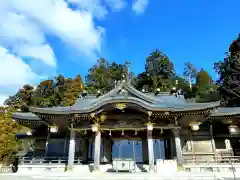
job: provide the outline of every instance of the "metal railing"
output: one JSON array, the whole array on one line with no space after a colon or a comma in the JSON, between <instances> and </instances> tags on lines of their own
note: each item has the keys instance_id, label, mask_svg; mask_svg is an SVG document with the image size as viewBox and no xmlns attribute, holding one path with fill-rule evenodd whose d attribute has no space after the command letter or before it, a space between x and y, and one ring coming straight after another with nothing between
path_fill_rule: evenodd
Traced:
<instances>
[{"instance_id":1,"label":"metal railing","mask_svg":"<svg viewBox=\"0 0 240 180\"><path fill-rule=\"evenodd\" d=\"M30 165L34 164L36 165L37 164L67 164L68 162L68 157L22 157L21 159L20 157L19 164L21 165L32 164ZM82 158L80 157L75 157L74 160L74 164L81 164L82 162Z\"/></svg>"},{"instance_id":2,"label":"metal railing","mask_svg":"<svg viewBox=\"0 0 240 180\"><path fill-rule=\"evenodd\" d=\"M237 164L239 163L240 165L240 156L216 156L211 159L198 158L184 159L184 164Z\"/></svg>"}]
</instances>

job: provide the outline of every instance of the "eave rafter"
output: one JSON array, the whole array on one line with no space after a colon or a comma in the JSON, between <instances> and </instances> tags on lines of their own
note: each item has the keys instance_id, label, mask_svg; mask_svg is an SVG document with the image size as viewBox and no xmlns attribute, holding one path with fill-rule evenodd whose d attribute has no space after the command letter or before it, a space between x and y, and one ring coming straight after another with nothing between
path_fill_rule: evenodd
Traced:
<instances>
[{"instance_id":1,"label":"eave rafter","mask_svg":"<svg viewBox=\"0 0 240 180\"><path fill-rule=\"evenodd\" d=\"M33 129L35 128L43 125L47 126L50 124L45 121L41 120L24 119L14 119L17 123L23 126Z\"/></svg>"}]
</instances>

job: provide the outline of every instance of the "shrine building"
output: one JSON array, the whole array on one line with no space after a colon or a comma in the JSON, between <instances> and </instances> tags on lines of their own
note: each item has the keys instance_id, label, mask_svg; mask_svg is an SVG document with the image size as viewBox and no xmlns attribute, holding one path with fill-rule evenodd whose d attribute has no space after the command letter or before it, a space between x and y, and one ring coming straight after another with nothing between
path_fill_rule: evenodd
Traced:
<instances>
[{"instance_id":1,"label":"shrine building","mask_svg":"<svg viewBox=\"0 0 240 180\"><path fill-rule=\"evenodd\" d=\"M46 108L30 107L28 113L19 112L13 113L13 119L20 124L32 130L23 135L17 136L24 143L32 142L31 148L27 150L21 155L19 167L24 167L31 171L34 167L43 168L46 170L57 168L64 170L72 170L78 167L85 168L90 171L98 171L105 167L104 171L118 171L122 170L137 171L147 171L151 172L156 171L157 161L174 163L179 167L190 164L213 161L217 159L219 163L227 157L236 157L240 156L240 132L239 124L240 108L236 107L230 108L224 107L220 107L220 102L203 103L189 102L184 99L181 95L171 95L168 93L160 93L157 95L136 90L128 81L122 81L113 89L109 92L105 94L91 95L84 93L79 97L74 105L69 107L52 107Z\"/></svg>"}]
</instances>

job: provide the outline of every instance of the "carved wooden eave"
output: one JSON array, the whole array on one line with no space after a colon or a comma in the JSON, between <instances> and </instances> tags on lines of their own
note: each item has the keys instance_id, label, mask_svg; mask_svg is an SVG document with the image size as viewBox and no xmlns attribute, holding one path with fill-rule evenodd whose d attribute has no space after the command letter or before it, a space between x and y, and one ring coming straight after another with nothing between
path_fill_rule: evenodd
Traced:
<instances>
[{"instance_id":1,"label":"carved wooden eave","mask_svg":"<svg viewBox=\"0 0 240 180\"><path fill-rule=\"evenodd\" d=\"M50 124L45 121L40 120L36 121L32 120L28 119L30 120L23 120L19 119L17 120L16 118L16 122L18 122L18 124L22 125L29 128L33 129L43 125L47 126Z\"/></svg>"},{"instance_id":2,"label":"carved wooden eave","mask_svg":"<svg viewBox=\"0 0 240 180\"><path fill-rule=\"evenodd\" d=\"M28 113L23 113L15 112L17 113L13 113L12 117L14 121L15 120L18 123L22 125L33 129L34 128L38 127L42 125L46 125L46 127L49 123L43 120L36 115L30 112Z\"/></svg>"},{"instance_id":3,"label":"carved wooden eave","mask_svg":"<svg viewBox=\"0 0 240 180\"><path fill-rule=\"evenodd\" d=\"M214 122L214 121L218 122L217 121L222 123L225 124L231 124L240 125L240 107L219 107L221 108L217 108L208 118L209 120Z\"/></svg>"}]
</instances>

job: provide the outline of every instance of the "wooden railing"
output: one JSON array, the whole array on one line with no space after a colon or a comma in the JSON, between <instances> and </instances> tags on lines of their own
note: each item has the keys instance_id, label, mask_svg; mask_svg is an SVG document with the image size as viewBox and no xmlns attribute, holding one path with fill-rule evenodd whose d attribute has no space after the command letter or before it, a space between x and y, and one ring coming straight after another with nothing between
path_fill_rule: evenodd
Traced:
<instances>
[{"instance_id":1,"label":"wooden railing","mask_svg":"<svg viewBox=\"0 0 240 180\"><path fill-rule=\"evenodd\" d=\"M68 162L68 157L22 157L20 160L19 164L23 165L24 164L67 164ZM81 164L82 162L82 158L80 157L75 157L74 160L74 164Z\"/></svg>"},{"instance_id":2,"label":"wooden railing","mask_svg":"<svg viewBox=\"0 0 240 180\"><path fill-rule=\"evenodd\" d=\"M196 158L186 159L184 160L184 164L237 164L239 163L240 165L240 156L216 156L209 160L210 159L199 159L201 158L194 159Z\"/></svg>"},{"instance_id":3,"label":"wooden railing","mask_svg":"<svg viewBox=\"0 0 240 180\"><path fill-rule=\"evenodd\" d=\"M0 173L12 173L13 171L12 166L1 166L0 169Z\"/></svg>"}]
</instances>

